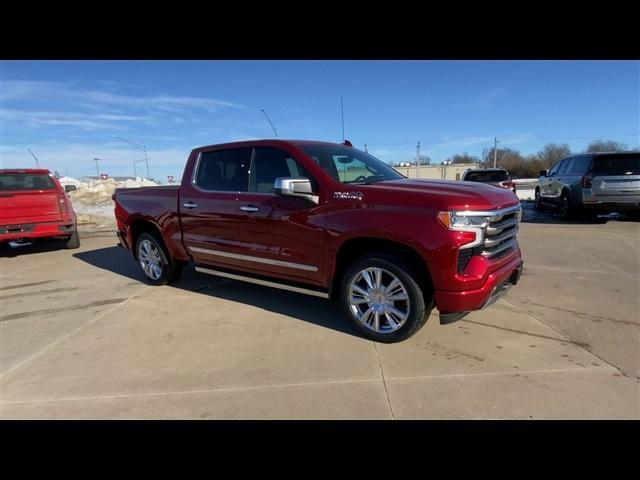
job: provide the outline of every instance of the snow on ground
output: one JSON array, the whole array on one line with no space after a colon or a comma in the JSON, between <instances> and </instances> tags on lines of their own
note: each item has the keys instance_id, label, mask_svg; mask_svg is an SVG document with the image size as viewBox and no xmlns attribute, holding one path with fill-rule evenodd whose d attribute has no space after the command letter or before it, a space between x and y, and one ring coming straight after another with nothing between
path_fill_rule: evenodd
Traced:
<instances>
[{"instance_id":1,"label":"snow on ground","mask_svg":"<svg viewBox=\"0 0 640 480\"><path fill-rule=\"evenodd\" d=\"M513 181L516 185L516 193L518 197L521 201L534 200L535 188L538 183L538 178L528 178L526 179L514 179Z\"/></svg>"},{"instance_id":2,"label":"snow on ground","mask_svg":"<svg viewBox=\"0 0 640 480\"><path fill-rule=\"evenodd\" d=\"M117 181L111 178L104 180L83 181L68 177L59 178L61 185L75 185L77 190L68 193L78 218L79 229L83 231L112 231L116 229L114 210L114 204L111 197L116 188L130 188L152 186L157 186L158 183L145 179L140 178Z\"/></svg>"}]
</instances>

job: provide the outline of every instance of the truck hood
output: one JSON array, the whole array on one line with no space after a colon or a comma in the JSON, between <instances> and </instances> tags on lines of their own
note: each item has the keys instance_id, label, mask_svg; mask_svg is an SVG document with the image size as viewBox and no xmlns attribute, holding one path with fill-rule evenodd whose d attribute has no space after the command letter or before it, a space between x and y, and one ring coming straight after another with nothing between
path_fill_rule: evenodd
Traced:
<instances>
[{"instance_id":1,"label":"truck hood","mask_svg":"<svg viewBox=\"0 0 640 480\"><path fill-rule=\"evenodd\" d=\"M400 195L423 196L431 202L436 202L440 204L440 208L451 209L485 210L502 208L519 205L519 198L510 190L481 183L437 180L402 179L397 180L377 182L370 185L363 185L363 191L385 191L389 193L396 192Z\"/></svg>"}]
</instances>

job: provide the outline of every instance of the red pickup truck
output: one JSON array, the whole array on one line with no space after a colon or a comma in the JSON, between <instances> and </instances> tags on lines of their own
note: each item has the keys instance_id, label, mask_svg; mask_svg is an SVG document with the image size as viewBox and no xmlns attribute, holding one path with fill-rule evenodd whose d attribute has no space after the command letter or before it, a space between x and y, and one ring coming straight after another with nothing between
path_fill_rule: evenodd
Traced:
<instances>
[{"instance_id":1,"label":"red pickup truck","mask_svg":"<svg viewBox=\"0 0 640 480\"><path fill-rule=\"evenodd\" d=\"M114 199L120 245L132 251L150 283L159 285L175 281L184 265L193 261L198 272L280 288L334 300L367 338L383 342L396 342L410 337L424 324L433 308L438 307L441 323L452 323L470 311L487 307L519 281L523 263L516 236L522 212L518 198L510 191L474 183L407 179L386 164L349 144L310 141L258 140L195 148L189 156L180 185L115 190Z\"/></svg>"},{"instance_id":2,"label":"red pickup truck","mask_svg":"<svg viewBox=\"0 0 640 480\"><path fill-rule=\"evenodd\" d=\"M76 218L71 202L66 192L76 189L70 185L64 188L48 169L1 169L0 174L0 244L6 245L10 242L32 241L36 239L53 237L63 239L67 248L71 249L80 247Z\"/></svg>"}]
</instances>

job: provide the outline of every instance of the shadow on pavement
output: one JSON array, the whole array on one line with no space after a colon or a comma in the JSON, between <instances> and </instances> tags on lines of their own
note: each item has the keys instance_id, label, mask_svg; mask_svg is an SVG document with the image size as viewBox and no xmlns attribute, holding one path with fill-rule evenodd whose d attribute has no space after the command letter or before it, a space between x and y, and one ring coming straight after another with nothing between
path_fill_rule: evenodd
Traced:
<instances>
[{"instance_id":1,"label":"shadow on pavement","mask_svg":"<svg viewBox=\"0 0 640 480\"><path fill-rule=\"evenodd\" d=\"M276 313L288 316L354 336L364 338L345 318L337 306L326 300L301 294L251 284L203 274L195 271L192 264L184 268L181 278L169 287L201 293L205 302L207 296L249 305ZM114 246L89 251L74 253L74 257L91 265L146 284L146 278L128 250Z\"/></svg>"},{"instance_id":2,"label":"shadow on pavement","mask_svg":"<svg viewBox=\"0 0 640 480\"><path fill-rule=\"evenodd\" d=\"M585 214L570 220L565 220L561 219L558 211L552 207L545 206L542 210L536 210L533 202L521 202L523 210L523 223L548 224L555 224L560 225L564 224L571 225L575 225L579 224L588 225L604 224L610 221L638 221L628 217L625 213L614 213L607 215L593 215Z\"/></svg>"},{"instance_id":3,"label":"shadow on pavement","mask_svg":"<svg viewBox=\"0 0 640 480\"><path fill-rule=\"evenodd\" d=\"M63 250L65 245L63 240L49 239L39 239L39 240L32 242L20 244L16 243L12 245L6 244L0 246L0 258L14 258L20 256L32 254Z\"/></svg>"}]
</instances>

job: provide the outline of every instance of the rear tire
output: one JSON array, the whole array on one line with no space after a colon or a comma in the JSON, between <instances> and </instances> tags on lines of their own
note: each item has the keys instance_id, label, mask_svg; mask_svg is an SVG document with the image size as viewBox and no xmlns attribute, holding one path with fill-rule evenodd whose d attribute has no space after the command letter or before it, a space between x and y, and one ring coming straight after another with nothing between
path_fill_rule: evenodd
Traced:
<instances>
[{"instance_id":1,"label":"rear tire","mask_svg":"<svg viewBox=\"0 0 640 480\"><path fill-rule=\"evenodd\" d=\"M148 283L154 285L163 285L171 283L177 280L181 273L182 269L180 265L175 265L162 240L149 233L141 233L136 242L136 257Z\"/></svg>"},{"instance_id":2,"label":"rear tire","mask_svg":"<svg viewBox=\"0 0 640 480\"><path fill-rule=\"evenodd\" d=\"M433 293L430 289L423 290L418 282L420 276L399 258L385 253L371 253L358 258L348 267L341 280L340 297L341 305L346 316L366 338L383 343L392 343L404 340L415 334L426 322L434 306Z\"/></svg>"},{"instance_id":3,"label":"rear tire","mask_svg":"<svg viewBox=\"0 0 640 480\"><path fill-rule=\"evenodd\" d=\"M76 249L80 247L80 241L78 232L77 227L74 230L74 231L70 237L65 241L65 248L68 249Z\"/></svg>"},{"instance_id":4,"label":"rear tire","mask_svg":"<svg viewBox=\"0 0 640 480\"><path fill-rule=\"evenodd\" d=\"M560 207L560 216L562 220L570 220L574 218L576 213L574 206L572 206L570 201L569 194L565 192L561 194Z\"/></svg>"}]
</instances>

